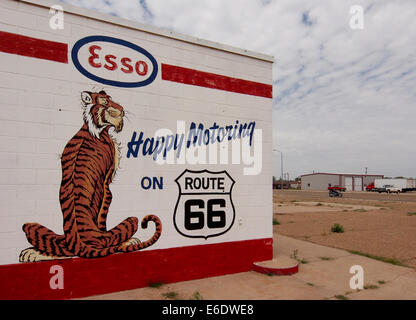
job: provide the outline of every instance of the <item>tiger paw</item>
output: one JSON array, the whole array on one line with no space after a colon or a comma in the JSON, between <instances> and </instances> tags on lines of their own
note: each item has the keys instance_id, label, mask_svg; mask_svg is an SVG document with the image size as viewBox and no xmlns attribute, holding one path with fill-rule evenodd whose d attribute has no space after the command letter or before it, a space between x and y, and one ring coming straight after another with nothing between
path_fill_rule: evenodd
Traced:
<instances>
[{"instance_id":1,"label":"tiger paw","mask_svg":"<svg viewBox=\"0 0 416 320\"><path fill-rule=\"evenodd\" d=\"M49 260L61 259L72 258L70 257L64 257L50 256L43 254L32 247L22 250L19 256L19 262L33 262Z\"/></svg>"},{"instance_id":2,"label":"tiger paw","mask_svg":"<svg viewBox=\"0 0 416 320\"><path fill-rule=\"evenodd\" d=\"M120 245L119 250L120 251L127 251L125 250L129 247L133 247L141 244L141 241L137 238L131 238Z\"/></svg>"}]
</instances>

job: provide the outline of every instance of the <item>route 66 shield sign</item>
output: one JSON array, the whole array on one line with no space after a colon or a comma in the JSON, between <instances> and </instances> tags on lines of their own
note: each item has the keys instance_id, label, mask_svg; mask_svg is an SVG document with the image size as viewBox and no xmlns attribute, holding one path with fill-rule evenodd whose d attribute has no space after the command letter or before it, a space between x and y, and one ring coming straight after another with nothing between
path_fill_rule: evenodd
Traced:
<instances>
[{"instance_id":1,"label":"route 66 shield sign","mask_svg":"<svg viewBox=\"0 0 416 320\"><path fill-rule=\"evenodd\" d=\"M207 170L193 171L186 169L175 181L179 188L179 196L175 207L174 218L174 225L177 231L183 236L193 238L206 238L219 236L230 230L234 223L235 219L235 210L231 195L233 187L235 182L232 178L226 171L212 172Z\"/></svg>"}]
</instances>

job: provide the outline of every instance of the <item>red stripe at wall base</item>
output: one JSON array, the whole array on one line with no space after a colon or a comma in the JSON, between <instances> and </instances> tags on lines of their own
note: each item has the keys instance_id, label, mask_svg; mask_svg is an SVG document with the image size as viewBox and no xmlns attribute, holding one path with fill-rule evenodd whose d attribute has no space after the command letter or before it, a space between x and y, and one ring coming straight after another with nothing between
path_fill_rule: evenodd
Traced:
<instances>
[{"instance_id":1,"label":"red stripe at wall base","mask_svg":"<svg viewBox=\"0 0 416 320\"><path fill-rule=\"evenodd\" d=\"M272 238L261 239L174 248L116 254L96 259L84 259L80 258L8 265L0 266L0 299L64 299L75 298L145 287L152 283L169 283L247 271L252 269L253 262L272 259L273 251ZM53 265L60 265L63 269L63 289L51 289L50 282L55 272L49 273Z\"/></svg>"},{"instance_id":2,"label":"red stripe at wall base","mask_svg":"<svg viewBox=\"0 0 416 320\"><path fill-rule=\"evenodd\" d=\"M17 34L0 31L0 52L14 54L59 62L64 63L68 63L68 45L64 43L40 39L24 36Z\"/></svg>"},{"instance_id":3,"label":"red stripe at wall base","mask_svg":"<svg viewBox=\"0 0 416 320\"><path fill-rule=\"evenodd\" d=\"M201 71L182 67L165 64L162 64L162 79L185 84L198 86L244 94L258 96L268 98L272 98L272 85L240 79L225 76Z\"/></svg>"}]
</instances>

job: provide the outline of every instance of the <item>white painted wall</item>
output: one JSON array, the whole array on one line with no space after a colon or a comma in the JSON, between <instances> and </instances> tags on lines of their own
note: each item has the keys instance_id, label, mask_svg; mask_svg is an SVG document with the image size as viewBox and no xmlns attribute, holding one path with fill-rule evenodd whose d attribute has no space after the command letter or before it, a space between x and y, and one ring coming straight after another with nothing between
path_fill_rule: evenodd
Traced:
<instances>
[{"instance_id":1,"label":"white painted wall","mask_svg":"<svg viewBox=\"0 0 416 320\"><path fill-rule=\"evenodd\" d=\"M352 191L353 189L353 178L351 177L345 177L345 187L347 191Z\"/></svg>"},{"instance_id":2,"label":"white painted wall","mask_svg":"<svg viewBox=\"0 0 416 320\"><path fill-rule=\"evenodd\" d=\"M272 64L266 61L178 40L76 15L66 12L64 30L50 30L49 25L49 8L8 0L1 0L0 5L0 30L37 38L68 43L69 47L69 63L65 64L0 52L0 199L2 206L0 213L0 264L17 264L20 251L30 246L21 228L25 222L38 222L59 234L63 234L62 215L59 204L59 188L61 179L60 156L67 142L83 124L80 100L80 92L86 90L105 90L128 111L128 119L123 130L118 137L122 147L122 158L117 176L111 187L113 198L107 222L109 229L127 217L136 216L140 219L150 212L160 217L163 224L163 234L159 241L148 250L183 246L272 237L272 190L271 186L272 166L272 99L234 93L165 81L161 80L160 70L155 81L150 85L138 88L118 88L97 83L83 76L73 65L70 54L73 45L77 40L90 35L104 35L122 39L136 44L150 52L157 60L159 67L165 63L268 84L272 84ZM157 129L166 128L176 132L176 120L185 120L187 128L192 120L210 127L214 121L220 125L233 124L237 119L241 122L256 121L256 129L262 129L262 143L263 157L261 174L253 176L243 176L244 165L159 165L147 157L126 159L127 145L134 131L144 131L147 137L151 137ZM174 181L186 168L193 170L207 169L214 171L227 170L236 182L232 195L236 213L236 221L230 231L219 237L200 239L184 238L173 227L173 214L179 191ZM144 190L139 186L142 176L163 176L165 184L163 190ZM139 230L136 236L145 241L153 232L151 228L145 231Z\"/></svg>"},{"instance_id":3,"label":"white painted wall","mask_svg":"<svg viewBox=\"0 0 416 320\"><path fill-rule=\"evenodd\" d=\"M363 191L363 178L361 177L354 177L354 191Z\"/></svg>"}]
</instances>

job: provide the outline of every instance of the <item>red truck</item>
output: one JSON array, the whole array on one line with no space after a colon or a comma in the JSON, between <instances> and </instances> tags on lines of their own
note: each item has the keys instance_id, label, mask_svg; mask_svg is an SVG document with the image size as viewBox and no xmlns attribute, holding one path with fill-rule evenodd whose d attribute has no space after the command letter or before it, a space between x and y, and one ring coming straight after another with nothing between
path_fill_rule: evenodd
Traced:
<instances>
[{"instance_id":1,"label":"red truck","mask_svg":"<svg viewBox=\"0 0 416 320\"><path fill-rule=\"evenodd\" d=\"M372 183L368 185L365 187L366 191L370 192L371 191L376 191L375 188L374 182L372 182Z\"/></svg>"},{"instance_id":2,"label":"red truck","mask_svg":"<svg viewBox=\"0 0 416 320\"><path fill-rule=\"evenodd\" d=\"M344 192L346 191L346 188L342 186L334 185L336 186L332 186L328 187L328 190L334 190Z\"/></svg>"}]
</instances>

